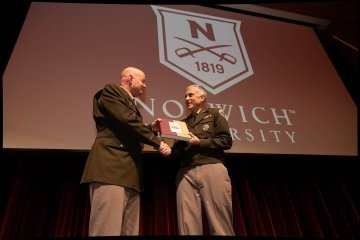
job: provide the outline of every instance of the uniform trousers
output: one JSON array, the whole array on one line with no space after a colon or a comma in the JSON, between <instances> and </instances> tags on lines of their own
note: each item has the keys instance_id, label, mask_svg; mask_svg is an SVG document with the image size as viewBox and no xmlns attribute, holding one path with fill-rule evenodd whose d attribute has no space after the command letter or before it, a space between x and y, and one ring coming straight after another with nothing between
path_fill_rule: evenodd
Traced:
<instances>
[{"instance_id":1,"label":"uniform trousers","mask_svg":"<svg viewBox=\"0 0 360 240\"><path fill-rule=\"evenodd\" d=\"M177 208L179 235L203 235L202 214L202 210L204 210L209 224L210 234L213 235L223 235L234 236L233 224L232 197L231 181L226 168L222 163L216 163L189 167L180 169L177 175L177 188L176 192Z\"/></svg>"},{"instance_id":2,"label":"uniform trousers","mask_svg":"<svg viewBox=\"0 0 360 240\"><path fill-rule=\"evenodd\" d=\"M90 202L91 206L89 226L89 236L109 236L132 235L139 235L140 199L140 193L132 189L119 186L99 183L92 183L89 185L90 191Z\"/></svg>"}]
</instances>

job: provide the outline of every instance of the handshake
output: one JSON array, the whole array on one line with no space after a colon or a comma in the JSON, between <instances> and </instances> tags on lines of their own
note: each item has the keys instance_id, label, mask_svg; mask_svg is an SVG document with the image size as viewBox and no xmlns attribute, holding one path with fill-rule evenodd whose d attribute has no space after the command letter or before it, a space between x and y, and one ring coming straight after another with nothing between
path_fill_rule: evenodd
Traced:
<instances>
[{"instance_id":1,"label":"handshake","mask_svg":"<svg viewBox=\"0 0 360 240\"><path fill-rule=\"evenodd\" d=\"M162 155L166 157L170 156L171 152L171 148L164 142L162 140L160 146L158 150Z\"/></svg>"}]
</instances>

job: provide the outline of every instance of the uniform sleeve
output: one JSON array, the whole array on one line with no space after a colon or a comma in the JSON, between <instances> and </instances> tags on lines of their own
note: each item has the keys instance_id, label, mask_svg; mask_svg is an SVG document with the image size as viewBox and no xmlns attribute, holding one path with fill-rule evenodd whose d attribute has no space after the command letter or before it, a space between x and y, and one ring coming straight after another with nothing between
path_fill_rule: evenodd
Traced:
<instances>
[{"instance_id":1,"label":"uniform sleeve","mask_svg":"<svg viewBox=\"0 0 360 240\"><path fill-rule=\"evenodd\" d=\"M224 116L223 117L222 110L217 108L213 109L214 119L214 136L209 138L204 139L200 139L200 148L206 148L213 149L226 150L231 148L233 143L232 138L230 134L228 123Z\"/></svg>"},{"instance_id":2,"label":"uniform sleeve","mask_svg":"<svg viewBox=\"0 0 360 240\"><path fill-rule=\"evenodd\" d=\"M111 119L112 125L114 125L117 131L120 129L124 129L129 133L130 137L134 138L140 142L156 147L160 147L160 141L150 128L144 124L143 120L140 114L138 114L136 108L133 107L125 95L116 87L118 86L106 85L102 92L102 95L99 100L99 105L103 112L106 113L107 117Z\"/></svg>"}]
</instances>

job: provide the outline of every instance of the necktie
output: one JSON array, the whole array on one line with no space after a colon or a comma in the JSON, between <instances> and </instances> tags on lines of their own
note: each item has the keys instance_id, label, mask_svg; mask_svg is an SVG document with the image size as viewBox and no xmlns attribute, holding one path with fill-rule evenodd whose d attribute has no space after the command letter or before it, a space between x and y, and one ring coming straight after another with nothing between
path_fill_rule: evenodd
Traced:
<instances>
[{"instance_id":1,"label":"necktie","mask_svg":"<svg viewBox=\"0 0 360 240\"><path fill-rule=\"evenodd\" d=\"M195 122L198 114L197 113L193 113L193 121Z\"/></svg>"},{"instance_id":2,"label":"necktie","mask_svg":"<svg viewBox=\"0 0 360 240\"><path fill-rule=\"evenodd\" d=\"M138 110L135 103L135 99L134 98L130 100L132 101L130 101L134 110L137 112L138 112Z\"/></svg>"}]
</instances>

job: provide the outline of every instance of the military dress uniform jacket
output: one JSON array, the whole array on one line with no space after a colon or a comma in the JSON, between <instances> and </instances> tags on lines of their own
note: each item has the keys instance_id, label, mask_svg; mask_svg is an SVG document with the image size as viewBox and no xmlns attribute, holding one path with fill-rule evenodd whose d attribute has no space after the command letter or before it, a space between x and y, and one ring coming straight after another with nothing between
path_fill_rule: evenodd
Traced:
<instances>
[{"instance_id":1,"label":"military dress uniform jacket","mask_svg":"<svg viewBox=\"0 0 360 240\"><path fill-rule=\"evenodd\" d=\"M221 109L217 108L211 108L207 106L201 110L194 121L193 114L183 119L186 123L190 132L197 136L200 140L200 146L189 146L185 141L175 141L172 149L173 149L172 157L181 160L181 166L203 165L204 164L224 162L224 150L230 149L233 142L229 130L228 122L225 118Z\"/></svg>"},{"instance_id":2,"label":"military dress uniform jacket","mask_svg":"<svg viewBox=\"0 0 360 240\"><path fill-rule=\"evenodd\" d=\"M143 145L146 144L156 147L160 147L160 141L152 131L150 126L146 126L130 95L121 87L113 84L112 84L108 84L101 90L95 94L93 101L93 117L96 123L97 135L92 147L89 153L82 177L81 183L87 183L96 182L124 186L139 191L143 191L142 168L142 155Z\"/></svg>"}]
</instances>

